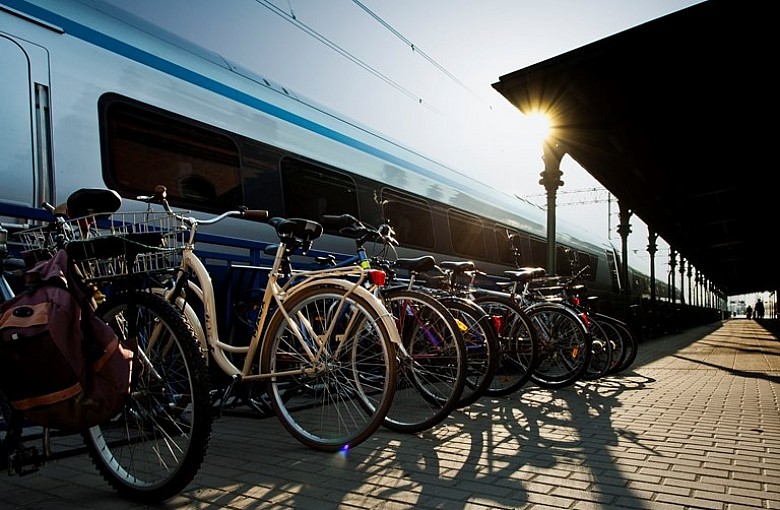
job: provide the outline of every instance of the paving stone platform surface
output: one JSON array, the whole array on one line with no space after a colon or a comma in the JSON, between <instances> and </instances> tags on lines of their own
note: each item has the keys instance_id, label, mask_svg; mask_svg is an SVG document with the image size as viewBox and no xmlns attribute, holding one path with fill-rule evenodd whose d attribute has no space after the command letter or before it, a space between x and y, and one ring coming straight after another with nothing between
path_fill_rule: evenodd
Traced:
<instances>
[{"instance_id":1,"label":"paving stone platform surface","mask_svg":"<svg viewBox=\"0 0 780 510\"><path fill-rule=\"evenodd\" d=\"M553 391L529 385L509 397L486 399L452 414L445 423L419 435L404 435L383 429L347 454L326 454L308 449L290 437L275 417L260 419L238 408L215 421L208 456L193 482L180 495L152 508L119 498L101 478L85 456L75 456L47 463L40 471L24 477L0 475L0 509L125 510L144 508L193 509L276 509L325 510L330 508L399 510L576 509L780 509L780 328L774 320L733 319L642 342L637 360L626 373Z\"/></svg>"}]
</instances>

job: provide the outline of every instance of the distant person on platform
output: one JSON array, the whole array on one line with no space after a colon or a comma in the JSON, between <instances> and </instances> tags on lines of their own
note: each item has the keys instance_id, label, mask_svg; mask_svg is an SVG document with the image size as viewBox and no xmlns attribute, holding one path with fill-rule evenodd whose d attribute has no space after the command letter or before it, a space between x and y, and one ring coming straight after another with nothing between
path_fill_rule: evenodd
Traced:
<instances>
[{"instance_id":1,"label":"distant person on platform","mask_svg":"<svg viewBox=\"0 0 780 510\"><path fill-rule=\"evenodd\" d=\"M751 319L752 318L753 310L751 306L749 305L748 305L745 310L746 317L747 319Z\"/></svg>"},{"instance_id":2,"label":"distant person on platform","mask_svg":"<svg viewBox=\"0 0 780 510\"><path fill-rule=\"evenodd\" d=\"M763 303L760 299L755 303L754 315L756 319L763 319L764 317L764 307Z\"/></svg>"}]
</instances>

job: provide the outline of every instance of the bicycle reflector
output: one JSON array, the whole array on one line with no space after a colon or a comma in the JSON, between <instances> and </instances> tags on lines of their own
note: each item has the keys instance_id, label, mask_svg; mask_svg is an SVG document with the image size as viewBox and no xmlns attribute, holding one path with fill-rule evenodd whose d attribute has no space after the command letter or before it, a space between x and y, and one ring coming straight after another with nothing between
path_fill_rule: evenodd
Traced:
<instances>
[{"instance_id":1,"label":"bicycle reflector","mask_svg":"<svg viewBox=\"0 0 780 510\"><path fill-rule=\"evenodd\" d=\"M498 315L492 315L491 318L494 327L497 332L501 332L502 322L502 317Z\"/></svg>"},{"instance_id":2,"label":"bicycle reflector","mask_svg":"<svg viewBox=\"0 0 780 510\"><path fill-rule=\"evenodd\" d=\"M372 284L380 286L384 286L386 278L386 274L385 271L377 269L372 269L367 271L369 280Z\"/></svg>"}]
</instances>

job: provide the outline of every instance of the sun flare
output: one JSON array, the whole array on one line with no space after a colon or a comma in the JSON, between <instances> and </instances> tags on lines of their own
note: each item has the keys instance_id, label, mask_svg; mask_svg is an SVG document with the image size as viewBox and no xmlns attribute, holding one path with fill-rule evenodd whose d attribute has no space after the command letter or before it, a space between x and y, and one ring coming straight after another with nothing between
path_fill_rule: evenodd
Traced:
<instances>
[{"instance_id":1,"label":"sun flare","mask_svg":"<svg viewBox=\"0 0 780 510\"><path fill-rule=\"evenodd\" d=\"M550 118L542 112L535 112L525 115L524 116L524 121L525 135L530 138L531 138L540 145L545 141L550 134L551 131Z\"/></svg>"}]
</instances>

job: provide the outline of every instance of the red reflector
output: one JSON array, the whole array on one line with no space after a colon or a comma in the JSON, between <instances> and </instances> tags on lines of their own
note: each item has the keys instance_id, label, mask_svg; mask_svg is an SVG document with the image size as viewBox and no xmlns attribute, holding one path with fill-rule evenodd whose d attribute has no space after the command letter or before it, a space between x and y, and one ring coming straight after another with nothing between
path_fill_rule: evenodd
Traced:
<instances>
[{"instance_id":1,"label":"red reflector","mask_svg":"<svg viewBox=\"0 0 780 510\"><path fill-rule=\"evenodd\" d=\"M587 328L590 324L589 318L586 313L581 313L580 316Z\"/></svg>"},{"instance_id":2,"label":"red reflector","mask_svg":"<svg viewBox=\"0 0 780 510\"><path fill-rule=\"evenodd\" d=\"M493 324L494 327L497 332L501 332L502 321L502 317L497 315L492 315L491 317Z\"/></svg>"},{"instance_id":3,"label":"red reflector","mask_svg":"<svg viewBox=\"0 0 780 510\"><path fill-rule=\"evenodd\" d=\"M576 306L579 306L580 302L580 301L579 297L575 296L571 298L571 302Z\"/></svg>"},{"instance_id":4,"label":"red reflector","mask_svg":"<svg viewBox=\"0 0 780 510\"><path fill-rule=\"evenodd\" d=\"M372 269L368 271L368 277L370 282L375 285L382 286L385 284L386 275L384 271L376 269Z\"/></svg>"}]
</instances>

